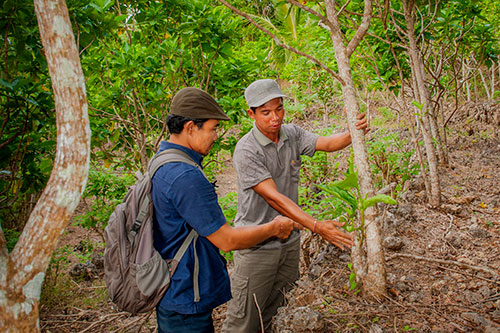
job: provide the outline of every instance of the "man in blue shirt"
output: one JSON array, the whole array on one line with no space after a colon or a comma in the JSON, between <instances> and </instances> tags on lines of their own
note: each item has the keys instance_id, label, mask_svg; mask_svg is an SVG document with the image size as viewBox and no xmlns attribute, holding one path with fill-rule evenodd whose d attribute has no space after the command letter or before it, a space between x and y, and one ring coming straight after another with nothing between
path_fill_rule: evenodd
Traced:
<instances>
[{"instance_id":1,"label":"man in blue shirt","mask_svg":"<svg viewBox=\"0 0 500 333\"><path fill-rule=\"evenodd\" d=\"M198 168L186 163L176 162L166 164L159 168L153 178L154 228L154 241L155 247L165 259L173 257L191 230L195 229L199 236L195 243L191 244L179 263L177 269L171 279L170 286L157 307L157 319L159 332L213 332L212 310L231 299L231 290L225 259L219 254L219 249L226 251L249 248L271 237L286 239L297 224L285 217L279 216L268 223L256 226L233 227L228 224L218 203L214 187ZM177 93L173 100L167 122L171 140L161 142L160 151L174 148L182 151L201 167L203 156L207 155L217 137L217 128L220 120L229 120L215 100L208 93L196 88L184 88ZM194 291L193 275L194 267L194 250L199 258L199 298Z\"/></svg>"}]
</instances>

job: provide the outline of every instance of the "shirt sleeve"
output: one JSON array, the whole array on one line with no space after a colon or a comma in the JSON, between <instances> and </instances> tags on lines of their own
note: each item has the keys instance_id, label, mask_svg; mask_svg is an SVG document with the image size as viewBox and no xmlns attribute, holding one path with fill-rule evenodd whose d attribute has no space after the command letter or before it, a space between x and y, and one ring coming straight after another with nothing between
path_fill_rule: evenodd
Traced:
<instances>
[{"instance_id":1,"label":"shirt sleeve","mask_svg":"<svg viewBox=\"0 0 500 333\"><path fill-rule=\"evenodd\" d=\"M238 185L241 190L247 190L267 179L272 177L264 162L264 157L261 152L258 151L244 144L236 146L233 158L234 165L238 178Z\"/></svg>"},{"instance_id":2,"label":"shirt sleeve","mask_svg":"<svg viewBox=\"0 0 500 333\"><path fill-rule=\"evenodd\" d=\"M294 136L295 134L298 145L299 155L304 155L312 157L316 151L316 145L319 135L305 130L298 126L292 125Z\"/></svg>"},{"instance_id":3,"label":"shirt sleeve","mask_svg":"<svg viewBox=\"0 0 500 333\"><path fill-rule=\"evenodd\" d=\"M171 199L178 212L192 228L196 230L200 236L207 237L216 231L227 222L217 200L217 195L214 187L204 176L199 170L193 168L183 172L173 180L168 195Z\"/></svg>"}]
</instances>

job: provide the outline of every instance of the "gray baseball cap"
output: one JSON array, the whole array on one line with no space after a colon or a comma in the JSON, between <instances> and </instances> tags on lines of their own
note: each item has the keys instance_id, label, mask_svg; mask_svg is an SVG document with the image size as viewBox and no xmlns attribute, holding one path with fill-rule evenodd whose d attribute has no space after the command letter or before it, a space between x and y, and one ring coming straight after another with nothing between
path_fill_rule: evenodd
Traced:
<instances>
[{"instance_id":1,"label":"gray baseball cap","mask_svg":"<svg viewBox=\"0 0 500 333\"><path fill-rule=\"evenodd\" d=\"M274 80L270 79L262 79L254 82L248 86L245 90L245 98L249 107L259 107L263 105L269 101L275 98L282 97L287 97L281 90L278 85Z\"/></svg>"}]
</instances>

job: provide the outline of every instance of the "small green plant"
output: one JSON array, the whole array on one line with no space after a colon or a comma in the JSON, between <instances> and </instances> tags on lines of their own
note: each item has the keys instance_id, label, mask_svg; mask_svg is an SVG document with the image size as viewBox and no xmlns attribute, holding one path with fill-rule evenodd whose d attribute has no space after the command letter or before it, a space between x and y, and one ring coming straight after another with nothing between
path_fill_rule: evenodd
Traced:
<instances>
[{"instance_id":1,"label":"small green plant","mask_svg":"<svg viewBox=\"0 0 500 333\"><path fill-rule=\"evenodd\" d=\"M388 204L398 204L391 196L380 194L370 197L362 197L358 179L358 173L354 170L353 159L353 154L349 159L349 166L347 171L346 171L344 180L335 182L330 185L319 185L317 186L329 193L335 198L340 200L343 204L344 213L337 219L341 222L345 222L344 228L349 232L356 230L361 230L363 236L365 228L365 217L364 213L366 209L382 202ZM359 214L359 223L355 222ZM338 210L335 206L333 209Z\"/></svg>"},{"instance_id":2,"label":"small green plant","mask_svg":"<svg viewBox=\"0 0 500 333\"><path fill-rule=\"evenodd\" d=\"M223 197L219 198L219 203L228 222L231 226L234 225L234 219L236 215L237 211L237 193L233 192L230 192ZM229 261L233 261L233 251L226 252L220 251L221 254Z\"/></svg>"},{"instance_id":3,"label":"small green plant","mask_svg":"<svg viewBox=\"0 0 500 333\"><path fill-rule=\"evenodd\" d=\"M404 147L408 140L402 138L397 132L388 133L388 131L380 130L372 141L367 142L367 148L369 155L371 171L374 177L376 187L379 188L394 182L398 183L395 189L396 196L400 194L403 184L408 180L418 174L420 170L417 161L412 159L415 153L415 149L407 149Z\"/></svg>"},{"instance_id":4,"label":"small green plant","mask_svg":"<svg viewBox=\"0 0 500 333\"><path fill-rule=\"evenodd\" d=\"M96 164L92 164L89 174L89 180L87 186L83 195L83 199L91 201L90 207L86 213L75 218L75 224L95 231L101 235L108 222L110 216L116 205L122 201L127 191L129 186L135 182L135 177L131 174L119 175L112 171Z\"/></svg>"},{"instance_id":5,"label":"small green plant","mask_svg":"<svg viewBox=\"0 0 500 333\"><path fill-rule=\"evenodd\" d=\"M405 325L403 329L405 331L412 331L416 330L416 329L409 326L410 325Z\"/></svg>"},{"instance_id":6,"label":"small green plant","mask_svg":"<svg viewBox=\"0 0 500 333\"><path fill-rule=\"evenodd\" d=\"M348 263L348 267L350 271L350 272L349 278L350 290L356 290L357 286L356 279L356 275L353 268L353 263Z\"/></svg>"},{"instance_id":7,"label":"small green plant","mask_svg":"<svg viewBox=\"0 0 500 333\"><path fill-rule=\"evenodd\" d=\"M223 197L219 198L219 205L220 205L225 216L230 225L233 225L233 222L237 212L237 193L235 192L229 192Z\"/></svg>"}]
</instances>

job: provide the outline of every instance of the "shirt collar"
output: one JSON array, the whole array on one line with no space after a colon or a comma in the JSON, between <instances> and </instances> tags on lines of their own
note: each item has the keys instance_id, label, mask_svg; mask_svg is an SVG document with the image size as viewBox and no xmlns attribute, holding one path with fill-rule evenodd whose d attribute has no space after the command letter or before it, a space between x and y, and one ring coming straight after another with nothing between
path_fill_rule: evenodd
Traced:
<instances>
[{"instance_id":1,"label":"shirt collar","mask_svg":"<svg viewBox=\"0 0 500 333\"><path fill-rule=\"evenodd\" d=\"M256 139L260 145L265 146L266 146L274 141L271 140L267 137L259 130L254 121L253 129L253 133ZM281 141L285 141L289 138L288 137L283 129L283 127L280 128L279 136L279 140Z\"/></svg>"},{"instance_id":2,"label":"shirt collar","mask_svg":"<svg viewBox=\"0 0 500 333\"><path fill-rule=\"evenodd\" d=\"M166 141L161 141L160 145L159 152L164 151L164 150L174 148L182 151L188 154L193 160L194 161L201 166L202 160L203 160L203 156L195 151L183 146Z\"/></svg>"}]
</instances>

